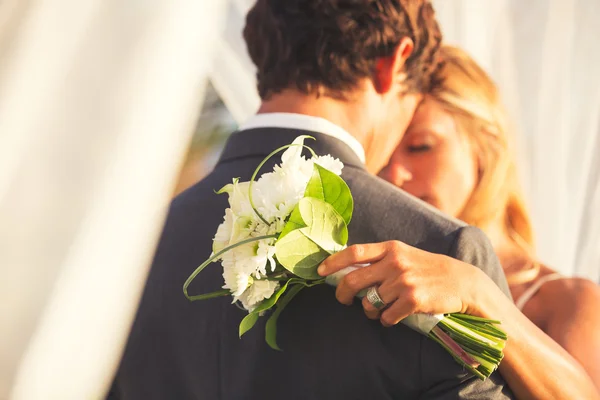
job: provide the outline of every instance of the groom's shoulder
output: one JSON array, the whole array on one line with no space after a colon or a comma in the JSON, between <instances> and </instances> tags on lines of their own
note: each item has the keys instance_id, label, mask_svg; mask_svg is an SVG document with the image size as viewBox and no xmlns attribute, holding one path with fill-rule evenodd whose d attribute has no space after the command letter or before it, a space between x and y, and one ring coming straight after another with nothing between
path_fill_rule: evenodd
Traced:
<instances>
[{"instance_id":1,"label":"groom's shoulder","mask_svg":"<svg viewBox=\"0 0 600 400\"><path fill-rule=\"evenodd\" d=\"M353 219L349 227L352 243L366 243L398 240L427 251L448 255L473 265L481 269L509 296L509 292L504 275L489 239L480 229L466 224L445 214L383 180L370 174L363 170L348 168L343 176L351 189L355 203Z\"/></svg>"},{"instance_id":2,"label":"groom's shoulder","mask_svg":"<svg viewBox=\"0 0 600 400\"><path fill-rule=\"evenodd\" d=\"M437 239L449 240L462 228L466 226L463 222L444 214L431 206L389 183L363 170L347 168L343 176L351 190L355 201L354 224L361 225L361 229L375 229L375 240L401 240L412 245Z\"/></svg>"}]
</instances>

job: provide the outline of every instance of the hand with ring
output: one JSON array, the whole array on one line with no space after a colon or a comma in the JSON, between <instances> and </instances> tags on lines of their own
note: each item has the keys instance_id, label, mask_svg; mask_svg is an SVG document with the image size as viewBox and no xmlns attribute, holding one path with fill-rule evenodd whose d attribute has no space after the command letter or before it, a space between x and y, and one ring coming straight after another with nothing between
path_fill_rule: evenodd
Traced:
<instances>
[{"instance_id":1,"label":"hand with ring","mask_svg":"<svg viewBox=\"0 0 600 400\"><path fill-rule=\"evenodd\" d=\"M342 304L351 305L355 297L361 290L368 289L367 294L362 300L362 305L367 316L372 319L380 319L384 326L393 326L409 315L416 313L425 313L438 314L455 312L477 314L472 307L476 293L486 288L489 283L494 284L482 271L471 265L444 255L426 252L398 241L389 241L381 243L353 245L327 258L320 266L318 271L321 276L327 276L347 267L359 264L371 264L350 273L343 278L336 289L336 297Z\"/></svg>"}]
</instances>

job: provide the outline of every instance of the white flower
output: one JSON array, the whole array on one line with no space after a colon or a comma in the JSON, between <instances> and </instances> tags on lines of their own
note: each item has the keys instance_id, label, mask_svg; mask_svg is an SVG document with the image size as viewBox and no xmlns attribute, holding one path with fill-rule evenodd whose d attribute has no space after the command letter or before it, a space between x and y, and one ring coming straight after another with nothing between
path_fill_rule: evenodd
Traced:
<instances>
[{"instance_id":1,"label":"white flower","mask_svg":"<svg viewBox=\"0 0 600 400\"><path fill-rule=\"evenodd\" d=\"M234 179L232 183L225 186L218 191L219 194L226 193L229 195L228 199L232 212L237 216L242 216L250 218L255 218L256 216L249 199L249 194L250 182L242 182L240 183L238 179Z\"/></svg>"},{"instance_id":2,"label":"white flower","mask_svg":"<svg viewBox=\"0 0 600 400\"><path fill-rule=\"evenodd\" d=\"M262 175L256 182L254 196L256 207L266 220L273 223L276 219L283 220L288 216L299 201L303 196L306 186L312 175L313 171L313 161L305 159L301 154L304 139L300 137L293 141L296 146L292 146L283 153L281 165L276 165L273 171Z\"/></svg>"},{"instance_id":3,"label":"white flower","mask_svg":"<svg viewBox=\"0 0 600 400\"><path fill-rule=\"evenodd\" d=\"M249 237L251 232L249 228L252 222L249 217L237 217L229 207L225 211L224 222L220 224L213 240L213 253L217 253L226 247L239 242Z\"/></svg>"},{"instance_id":4,"label":"white flower","mask_svg":"<svg viewBox=\"0 0 600 400\"><path fill-rule=\"evenodd\" d=\"M233 230L234 221L234 217L231 209L227 208L225 211L224 221L219 225L217 231L213 240L213 253L217 253L230 244L231 238Z\"/></svg>"},{"instance_id":5,"label":"white flower","mask_svg":"<svg viewBox=\"0 0 600 400\"><path fill-rule=\"evenodd\" d=\"M308 182L312 177L314 170L314 162L340 176L343 166L343 162L328 155L324 156L317 156L307 160L301 154L304 138L299 137L294 140L293 145L283 153L281 165L276 165L273 171L262 175L255 184L253 193L256 207L263 216L271 223L277 219L285 220L303 196Z\"/></svg>"},{"instance_id":6,"label":"white flower","mask_svg":"<svg viewBox=\"0 0 600 400\"><path fill-rule=\"evenodd\" d=\"M233 302L237 301L237 298L247 289L251 282L250 281L251 278L249 274L241 273L234 268L230 267L226 267L226 263L224 260L223 265L224 268L223 273L223 277L225 281L223 288L229 290L234 298Z\"/></svg>"},{"instance_id":7,"label":"white flower","mask_svg":"<svg viewBox=\"0 0 600 400\"><path fill-rule=\"evenodd\" d=\"M291 166L305 159L301 154L303 150L304 140L305 139L303 136L299 136L292 142L292 146L288 147L284 152L281 157L282 162L282 166L287 165Z\"/></svg>"},{"instance_id":8,"label":"white flower","mask_svg":"<svg viewBox=\"0 0 600 400\"><path fill-rule=\"evenodd\" d=\"M324 156L318 156L314 158L314 162L324 168L336 174L340 176L343 168L343 164L338 158L334 158L330 155L326 155Z\"/></svg>"},{"instance_id":9,"label":"white flower","mask_svg":"<svg viewBox=\"0 0 600 400\"><path fill-rule=\"evenodd\" d=\"M303 196L306 186L310 177L303 174L299 168L295 168L285 169L280 167L276 167L274 172L264 174L255 184L255 205L259 211L267 221L271 222L276 218L283 218L287 217L293 208ZM288 204L290 207L279 208L284 204Z\"/></svg>"},{"instance_id":10,"label":"white flower","mask_svg":"<svg viewBox=\"0 0 600 400\"><path fill-rule=\"evenodd\" d=\"M256 263L259 261L256 255L256 243L251 242L237 247L225 253L222 257L223 275L225 282L224 288L231 291L235 302L237 297L243 293L251 283L251 275L255 273L260 266Z\"/></svg>"},{"instance_id":11,"label":"white flower","mask_svg":"<svg viewBox=\"0 0 600 400\"><path fill-rule=\"evenodd\" d=\"M255 280L248 288L239 298L244 308L251 312L262 301L272 296L275 291L279 288L279 283L275 281L263 280Z\"/></svg>"},{"instance_id":12,"label":"white flower","mask_svg":"<svg viewBox=\"0 0 600 400\"><path fill-rule=\"evenodd\" d=\"M259 267L254 276L259 279L263 276L267 276L268 272L274 272L276 265L274 258L276 248L273 244L274 240L272 238L267 240L262 240L258 242L258 246L256 252L256 262ZM267 262L270 267L270 271L267 271Z\"/></svg>"}]
</instances>

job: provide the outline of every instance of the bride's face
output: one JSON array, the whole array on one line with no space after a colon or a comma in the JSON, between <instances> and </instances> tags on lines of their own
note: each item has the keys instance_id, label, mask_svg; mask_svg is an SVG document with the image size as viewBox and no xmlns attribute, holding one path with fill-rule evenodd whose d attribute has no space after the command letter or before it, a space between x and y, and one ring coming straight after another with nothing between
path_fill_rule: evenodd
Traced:
<instances>
[{"instance_id":1,"label":"bride's face","mask_svg":"<svg viewBox=\"0 0 600 400\"><path fill-rule=\"evenodd\" d=\"M459 216L475 187L477 180L477 162L467 139L458 131L454 118L439 103L427 97L418 108L401 142L395 150L387 165L379 172L381 177L450 215L455 217Z\"/></svg>"}]
</instances>

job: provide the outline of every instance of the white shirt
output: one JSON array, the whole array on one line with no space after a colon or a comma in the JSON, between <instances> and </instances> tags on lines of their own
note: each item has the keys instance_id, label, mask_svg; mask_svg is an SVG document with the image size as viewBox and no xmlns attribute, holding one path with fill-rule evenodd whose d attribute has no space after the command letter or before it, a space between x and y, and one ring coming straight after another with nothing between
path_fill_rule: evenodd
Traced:
<instances>
[{"instance_id":1,"label":"white shirt","mask_svg":"<svg viewBox=\"0 0 600 400\"><path fill-rule=\"evenodd\" d=\"M323 118L293 113L265 113L255 115L240 126L239 131L257 128L268 128L272 127L281 128L305 130L321 133L335 138L342 141L352 149L356 154L361 162L365 164L365 152L363 147L360 142L343 128Z\"/></svg>"}]
</instances>

